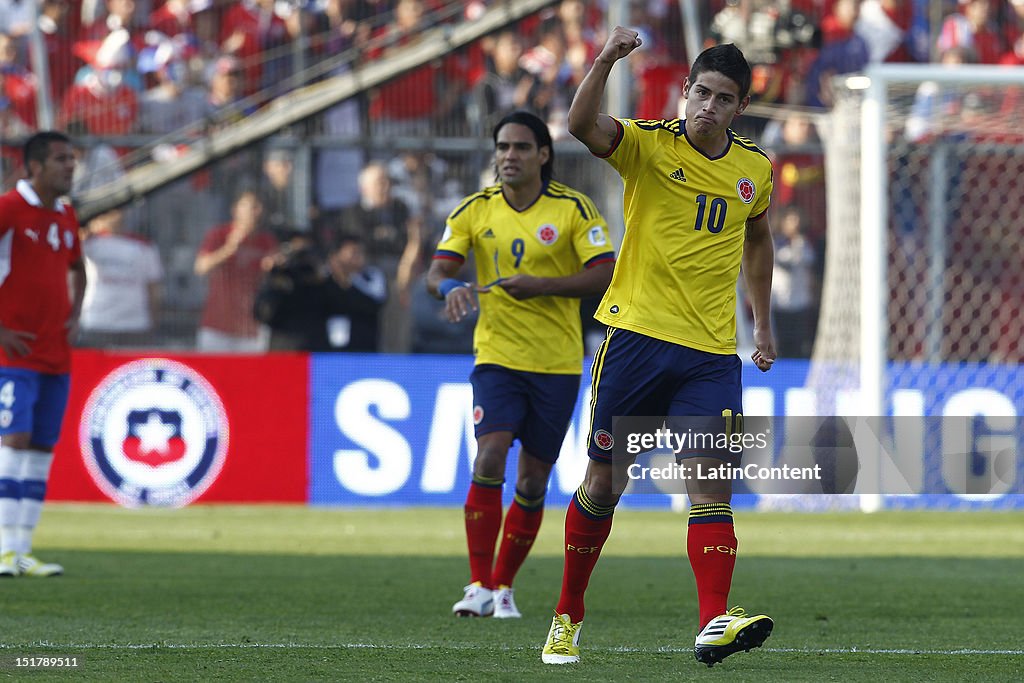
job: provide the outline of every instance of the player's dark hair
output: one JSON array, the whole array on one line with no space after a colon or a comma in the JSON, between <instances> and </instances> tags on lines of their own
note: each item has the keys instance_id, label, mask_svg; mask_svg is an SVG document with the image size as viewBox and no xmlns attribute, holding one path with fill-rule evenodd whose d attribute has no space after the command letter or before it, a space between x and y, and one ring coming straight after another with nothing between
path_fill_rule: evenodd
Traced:
<instances>
[{"instance_id":1,"label":"player's dark hair","mask_svg":"<svg viewBox=\"0 0 1024 683\"><path fill-rule=\"evenodd\" d=\"M23 159L26 170L28 170L30 161L36 161L43 165L49 156L51 143L70 143L70 139L62 133L55 131L41 131L31 136L23 145Z\"/></svg>"},{"instance_id":2,"label":"player's dark hair","mask_svg":"<svg viewBox=\"0 0 1024 683\"><path fill-rule=\"evenodd\" d=\"M367 246L367 241L363 236L353 233L343 233L331 242L331 253L335 253L344 247L350 244L363 248L365 250Z\"/></svg>"},{"instance_id":3,"label":"player's dark hair","mask_svg":"<svg viewBox=\"0 0 1024 683\"><path fill-rule=\"evenodd\" d=\"M732 43L715 45L705 50L698 55L693 64L689 76L690 83L694 82L701 73L708 72L717 72L721 73L736 83L739 89L739 97L742 101L749 93L752 80L751 69L741 50Z\"/></svg>"},{"instance_id":4,"label":"player's dark hair","mask_svg":"<svg viewBox=\"0 0 1024 683\"><path fill-rule=\"evenodd\" d=\"M259 203L261 207L265 207L265 202L264 198L257 187L255 185L245 184L242 188L238 190L234 196L231 206L233 207L237 206L242 199L247 196L252 196Z\"/></svg>"},{"instance_id":5,"label":"player's dark hair","mask_svg":"<svg viewBox=\"0 0 1024 683\"><path fill-rule=\"evenodd\" d=\"M493 138L496 146L500 130L507 124L518 124L530 128L534 135L538 150L542 147L547 146L549 150L549 160L541 167L541 174L542 182L547 183L552 177L553 173L554 151L551 134L545 122L536 115L526 111L518 110L508 114L497 123L493 130Z\"/></svg>"}]
</instances>

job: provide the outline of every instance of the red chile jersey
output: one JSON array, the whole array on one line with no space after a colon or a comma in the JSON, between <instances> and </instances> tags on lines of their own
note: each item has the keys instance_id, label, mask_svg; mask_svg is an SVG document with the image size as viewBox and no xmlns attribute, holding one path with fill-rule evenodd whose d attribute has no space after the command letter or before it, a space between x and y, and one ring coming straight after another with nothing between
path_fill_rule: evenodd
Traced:
<instances>
[{"instance_id":1,"label":"red chile jersey","mask_svg":"<svg viewBox=\"0 0 1024 683\"><path fill-rule=\"evenodd\" d=\"M70 347L65 326L71 311L67 271L81 259L77 219L72 208L59 200L54 208L43 207L38 195L27 181L20 180L16 189L0 196L0 324L9 329L33 333L37 338L27 341L31 353L22 357L9 357L0 349L0 366L23 368L50 374L68 373L70 369Z\"/></svg>"}]
</instances>

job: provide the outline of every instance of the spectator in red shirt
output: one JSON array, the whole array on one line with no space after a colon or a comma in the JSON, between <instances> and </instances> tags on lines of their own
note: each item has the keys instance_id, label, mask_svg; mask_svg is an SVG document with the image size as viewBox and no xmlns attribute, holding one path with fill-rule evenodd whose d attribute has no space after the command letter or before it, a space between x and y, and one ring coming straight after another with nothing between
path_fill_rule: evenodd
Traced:
<instances>
[{"instance_id":1,"label":"spectator in red shirt","mask_svg":"<svg viewBox=\"0 0 1024 683\"><path fill-rule=\"evenodd\" d=\"M106 15L103 20L94 22L84 29L81 36L86 44L95 44L106 43L111 36L124 32L127 36L125 48L127 55L126 61L132 61L135 55L145 47L145 22L136 16L136 0L105 0ZM128 83L139 92L142 88L142 82L136 73L126 74ZM86 62L93 61L86 58ZM117 41L122 40L118 36Z\"/></svg>"},{"instance_id":2,"label":"spectator in red shirt","mask_svg":"<svg viewBox=\"0 0 1024 683\"><path fill-rule=\"evenodd\" d=\"M1004 33L1008 47L1001 57L999 63L1005 65L1019 65L1024 64L1024 0L1009 0L1008 19L1005 23L1005 29Z\"/></svg>"},{"instance_id":3,"label":"spectator in red shirt","mask_svg":"<svg viewBox=\"0 0 1024 683\"><path fill-rule=\"evenodd\" d=\"M182 34L190 34L194 32L193 23L193 14L209 7L211 0L167 0L162 5L150 13L149 20L149 28L159 32L169 37L173 37Z\"/></svg>"},{"instance_id":4,"label":"spectator in red shirt","mask_svg":"<svg viewBox=\"0 0 1024 683\"><path fill-rule=\"evenodd\" d=\"M371 92L369 112L374 134L379 136L400 135L425 135L431 132L431 122L447 122L452 109L462 93L455 88L447 88L443 82L444 72L440 65L431 63L409 71ZM395 23L379 32L374 38L395 40L391 48L399 48L412 45L422 39L424 4L421 0L399 0L395 8ZM387 51L373 51L368 57L375 59L387 54ZM444 62L449 69L454 68L454 58L450 56Z\"/></svg>"},{"instance_id":5,"label":"spectator in red shirt","mask_svg":"<svg viewBox=\"0 0 1024 683\"><path fill-rule=\"evenodd\" d=\"M912 9L909 3L904 0L864 0L861 5L860 14L855 26L855 32L868 43L871 62L905 62L912 61L907 45L907 35L912 19Z\"/></svg>"},{"instance_id":6,"label":"spectator in red shirt","mask_svg":"<svg viewBox=\"0 0 1024 683\"><path fill-rule=\"evenodd\" d=\"M991 24L991 12L992 8L990 0L960 0L959 4L960 12L949 16L943 22L937 42L937 48L941 52L957 47L970 50L976 55L978 64L994 64L998 62L1005 49L1002 36Z\"/></svg>"},{"instance_id":7,"label":"spectator in red shirt","mask_svg":"<svg viewBox=\"0 0 1024 683\"><path fill-rule=\"evenodd\" d=\"M134 132L138 113L138 102L135 89L126 84L126 70L130 65L130 53L127 48L129 37L127 31L119 29L108 36L92 57L91 69L83 71L79 81L68 90L64 98L59 119L61 126L66 128L80 123L87 133L94 135L122 135Z\"/></svg>"},{"instance_id":8,"label":"spectator in red shirt","mask_svg":"<svg viewBox=\"0 0 1024 683\"><path fill-rule=\"evenodd\" d=\"M0 91L0 105L4 105L4 109L10 109L26 126L33 128L36 124L36 98L37 88L35 76L27 69L17 62L17 47L13 39L7 35L0 32L0 76L3 82Z\"/></svg>"},{"instance_id":9,"label":"spectator in red shirt","mask_svg":"<svg viewBox=\"0 0 1024 683\"><path fill-rule=\"evenodd\" d=\"M809 70L806 81L806 102L808 106L830 108L833 103L833 78L838 75L860 71L868 64L870 55L868 43L853 30L859 15L859 5L857 0L837 0L834 5L832 11L822 22L823 43L820 52Z\"/></svg>"},{"instance_id":10,"label":"spectator in red shirt","mask_svg":"<svg viewBox=\"0 0 1024 683\"><path fill-rule=\"evenodd\" d=\"M64 0L43 0L39 8L38 25L44 40L44 45L47 52L51 95L54 101L60 101L72 82L76 68L72 52L73 37L68 22L68 3Z\"/></svg>"},{"instance_id":11,"label":"spectator in red shirt","mask_svg":"<svg viewBox=\"0 0 1024 683\"><path fill-rule=\"evenodd\" d=\"M233 203L231 222L214 228L207 235L197 254L194 267L195 273L202 277L209 276L209 288L197 340L197 346L200 351L219 352L261 352L267 349L267 335L253 316L255 297L264 273L264 260L276 251L277 243L271 234L261 229L262 203L254 191L243 191Z\"/></svg>"},{"instance_id":12,"label":"spectator in red shirt","mask_svg":"<svg viewBox=\"0 0 1024 683\"><path fill-rule=\"evenodd\" d=\"M27 137L33 130L28 126L10 105L10 101L0 94L0 139L9 140ZM19 176L20 171L16 170L17 164L16 151L14 147L5 145L0 148L0 166L2 170L0 182L3 186L10 186ZM5 89L5 76L0 72L0 93Z\"/></svg>"},{"instance_id":13,"label":"spectator in red shirt","mask_svg":"<svg viewBox=\"0 0 1024 683\"><path fill-rule=\"evenodd\" d=\"M141 30L136 17L136 5L135 0L107 0L105 4L106 10L106 16L104 20L95 22L88 30L87 37L94 39L102 39L111 32L120 29L126 29L131 35Z\"/></svg>"},{"instance_id":14,"label":"spectator in red shirt","mask_svg":"<svg viewBox=\"0 0 1024 683\"><path fill-rule=\"evenodd\" d=\"M635 117L641 119L661 120L679 118L679 99L682 93L682 84L689 71L685 63L672 59L662 39L654 38L651 45L645 42L644 49L637 51L630 65L634 71L638 93Z\"/></svg>"},{"instance_id":15,"label":"spectator in red shirt","mask_svg":"<svg viewBox=\"0 0 1024 683\"><path fill-rule=\"evenodd\" d=\"M273 0L244 0L229 5L222 19L220 40L222 53L240 58L245 66L244 93L250 94L274 84L286 75L287 60L290 60L290 53L266 63L262 54L288 44L292 30L299 28L295 22L299 13L290 10L288 3L277 3Z\"/></svg>"}]
</instances>

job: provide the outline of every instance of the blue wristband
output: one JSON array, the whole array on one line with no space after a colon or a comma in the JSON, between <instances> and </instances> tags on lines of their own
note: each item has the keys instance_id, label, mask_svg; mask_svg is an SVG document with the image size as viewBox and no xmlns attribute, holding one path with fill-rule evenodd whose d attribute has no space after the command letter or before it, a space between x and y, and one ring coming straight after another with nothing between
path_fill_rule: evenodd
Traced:
<instances>
[{"instance_id":1,"label":"blue wristband","mask_svg":"<svg viewBox=\"0 0 1024 683\"><path fill-rule=\"evenodd\" d=\"M448 278L441 282L438 288L439 293L441 294L442 298L446 298L449 293L455 289L463 287L470 287L469 283L452 278Z\"/></svg>"}]
</instances>

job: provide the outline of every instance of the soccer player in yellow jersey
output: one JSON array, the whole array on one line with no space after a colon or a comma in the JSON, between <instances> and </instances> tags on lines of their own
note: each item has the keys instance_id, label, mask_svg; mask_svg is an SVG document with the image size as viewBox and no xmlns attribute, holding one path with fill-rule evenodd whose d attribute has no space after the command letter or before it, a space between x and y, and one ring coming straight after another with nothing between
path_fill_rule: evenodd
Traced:
<instances>
[{"instance_id":1,"label":"soccer player in yellow jersey","mask_svg":"<svg viewBox=\"0 0 1024 683\"><path fill-rule=\"evenodd\" d=\"M552 179L554 149L547 125L533 114L519 111L506 116L494 127L495 165L499 183L465 198L451 213L427 277L427 290L446 301L446 315L455 323L479 305L480 314L474 334L475 367L471 375L477 455L464 510L471 576L463 598L452 607L457 616L521 617L514 601L512 583L539 530L549 475L565 437L578 394L583 350L579 298L603 294L611 278L615 258L604 219L588 197ZM514 439L521 441L514 499L506 516L496 561L495 546L502 524L502 495L507 453ZM455 280L454 276L471 249L476 259L477 284Z\"/></svg>"},{"instance_id":2,"label":"soccer player in yellow jersey","mask_svg":"<svg viewBox=\"0 0 1024 683\"><path fill-rule=\"evenodd\" d=\"M613 65L642 44L636 31L617 26L578 89L569 112L569 131L620 173L624 182L625 233L611 282L595 315L609 331L594 360L592 416L587 476L568 507L565 528L565 560L561 595L541 659L548 664L579 662L579 639L584 613L584 592L610 530L613 511L625 486L621 458L613 462L613 416L666 416L672 420L701 419L726 433L741 426L741 362L735 351L735 287L742 266L753 309L755 350L752 357L759 370L768 371L776 357L769 313L773 250L767 212L772 186L772 166L763 151L728 128L749 102L750 68L739 49L730 44L711 47L697 57L684 84L685 118L665 121L623 120L598 112L606 81ZM695 642L695 658L709 666L736 652L760 646L771 632L773 621L765 615L748 616L739 608L726 610L737 547L731 512L731 480L687 480L690 507L686 549L696 581L699 606L699 633ZM703 451L686 454L689 472L722 464L722 454Z\"/></svg>"}]
</instances>

